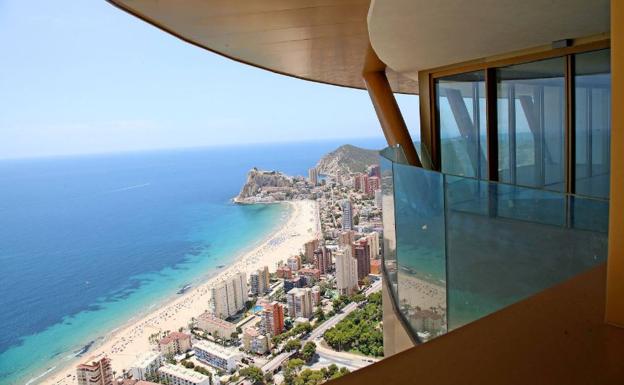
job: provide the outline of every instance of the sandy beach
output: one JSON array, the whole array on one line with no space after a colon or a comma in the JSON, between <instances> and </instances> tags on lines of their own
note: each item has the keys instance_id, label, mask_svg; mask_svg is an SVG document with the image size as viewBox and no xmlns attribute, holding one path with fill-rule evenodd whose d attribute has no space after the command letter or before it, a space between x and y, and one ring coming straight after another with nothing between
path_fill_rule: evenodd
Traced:
<instances>
[{"instance_id":1,"label":"sandy beach","mask_svg":"<svg viewBox=\"0 0 624 385\"><path fill-rule=\"evenodd\" d=\"M276 271L277 263L302 250L304 243L318 235L319 229L317 205L315 201L296 201L285 203L292 205L290 217L283 225L255 248L244 253L232 264L200 285L192 288L186 293L161 306L143 317L132 321L104 338L104 342L81 358L68 362L67 366L42 379L39 383L46 384L69 385L77 384L75 376L75 365L81 362L87 362L105 355L111 359L114 372L119 374L133 363L139 354L154 349L156 345L151 345L148 340L149 336L160 331L173 330L188 325L192 318L198 316L209 308L210 288L217 281L240 271L251 272L263 266L268 266L271 272Z\"/></svg>"}]
</instances>

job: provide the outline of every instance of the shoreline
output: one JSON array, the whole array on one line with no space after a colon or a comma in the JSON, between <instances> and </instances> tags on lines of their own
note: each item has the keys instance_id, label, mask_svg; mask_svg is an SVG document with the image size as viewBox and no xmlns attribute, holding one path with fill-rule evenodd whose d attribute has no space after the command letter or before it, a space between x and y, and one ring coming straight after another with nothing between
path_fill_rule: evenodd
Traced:
<instances>
[{"instance_id":1,"label":"shoreline","mask_svg":"<svg viewBox=\"0 0 624 385\"><path fill-rule=\"evenodd\" d=\"M113 370L120 373L131 365L139 354L153 349L154 345L149 345L148 336L159 331L176 330L182 326L186 327L193 317L196 317L209 308L210 288L218 281L228 277L237 271L245 271L247 275L260 267L267 265L271 271L275 270L278 262L284 260L290 255L297 254L304 244L315 236L318 229L317 202L309 200L303 201L285 201L292 207L288 218L268 235L253 244L241 250L231 263L221 268L215 265L214 270L205 273L189 284L194 285L183 294L173 294L160 301L151 304L124 323L105 335L94 336L95 345L83 356L73 358L53 369L48 368L40 374L32 377L30 384L72 385L77 383L75 379L75 365L105 355L111 358Z\"/></svg>"}]
</instances>

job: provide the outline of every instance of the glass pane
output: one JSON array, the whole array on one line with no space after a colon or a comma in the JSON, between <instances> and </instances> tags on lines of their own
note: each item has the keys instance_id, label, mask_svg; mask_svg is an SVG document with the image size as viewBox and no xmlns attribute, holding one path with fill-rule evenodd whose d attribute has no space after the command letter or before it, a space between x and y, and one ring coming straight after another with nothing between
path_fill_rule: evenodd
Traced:
<instances>
[{"instance_id":1,"label":"glass pane","mask_svg":"<svg viewBox=\"0 0 624 385\"><path fill-rule=\"evenodd\" d=\"M565 84L564 77L565 59L560 57L551 59L501 68L497 70L499 157L499 177L502 182L559 191L564 191L564 162L565 94Z\"/></svg>"},{"instance_id":2,"label":"glass pane","mask_svg":"<svg viewBox=\"0 0 624 385\"><path fill-rule=\"evenodd\" d=\"M576 145L576 194L605 198L609 198L610 139L610 50L602 50L575 55L575 125L576 133L575 137Z\"/></svg>"},{"instance_id":3,"label":"glass pane","mask_svg":"<svg viewBox=\"0 0 624 385\"><path fill-rule=\"evenodd\" d=\"M398 264L398 298L400 311L421 340L424 341L446 332L446 264L445 260L442 174L406 165L394 164L395 221L396 225L396 256ZM388 213L384 209L384 217Z\"/></svg>"},{"instance_id":4,"label":"glass pane","mask_svg":"<svg viewBox=\"0 0 624 385\"><path fill-rule=\"evenodd\" d=\"M437 109L437 120L440 128L441 146L442 170L447 173L456 175L474 177L483 179L487 178L487 165L486 156L487 152L485 86L483 70L478 72L466 73L439 79L436 81Z\"/></svg>"},{"instance_id":5,"label":"glass pane","mask_svg":"<svg viewBox=\"0 0 624 385\"><path fill-rule=\"evenodd\" d=\"M446 176L444 185L446 197L445 219L446 223L446 244L448 295L448 329L452 330L536 293L584 271L606 260L607 244L608 202L566 195L561 193L463 178ZM571 214L580 226L573 228L564 226L564 211L566 199L572 199ZM467 202L473 203L467 211Z\"/></svg>"}]
</instances>

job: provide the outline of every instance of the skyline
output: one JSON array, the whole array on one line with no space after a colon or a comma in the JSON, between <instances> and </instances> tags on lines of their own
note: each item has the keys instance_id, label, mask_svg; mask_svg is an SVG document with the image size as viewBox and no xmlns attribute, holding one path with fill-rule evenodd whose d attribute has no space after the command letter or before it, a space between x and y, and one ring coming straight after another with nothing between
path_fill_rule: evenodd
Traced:
<instances>
[{"instance_id":1,"label":"skyline","mask_svg":"<svg viewBox=\"0 0 624 385\"><path fill-rule=\"evenodd\" d=\"M0 81L4 86L0 91L3 112L0 116L0 159L39 157L246 144L380 137L379 124L366 91L326 85L292 78L238 63L185 43L145 23L137 23L135 19L104 1L81 3L8 0L0 4L0 43L8 53L0 66ZM418 97L400 95L398 99L411 132L418 134Z\"/></svg>"}]
</instances>

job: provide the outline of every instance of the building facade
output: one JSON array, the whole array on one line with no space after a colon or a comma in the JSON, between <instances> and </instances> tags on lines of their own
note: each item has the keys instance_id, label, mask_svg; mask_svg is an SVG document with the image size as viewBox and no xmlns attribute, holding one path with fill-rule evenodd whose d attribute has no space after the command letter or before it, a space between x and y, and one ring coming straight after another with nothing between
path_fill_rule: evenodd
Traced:
<instances>
[{"instance_id":1,"label":"building facade","mask_svg":"<svg viewBox=\"0 0 624 385\"><path fill-rule=\"evenodd\" d=\"M342 230L345 231L349 230L353 230L353 213L352 204L350 200L346 199L341 202L342 214Z\"/></svg>"},{"instance_id":2,"label":"building facade","mask_svg":"<svg viewBox=\"0 0 624 385\"><path fill-rule=\"evenodd\" d=\"M171 355L180 354L188 351L192 348L191 335L189 334L178 332L171 332L166 336L158 341L158 345L159 351L164 355Z\"/></svg>"},{"instance_id":3,"label":"building facade","mask_svg":"<svg viewBox=\"0 0 624 385\"><path fill-rule=\"evenodd\" d=\"M346 247L335 254L336 278L336 288L340 294L349 296L355 293L358 289L358 265L357 260L352 256L352 247Z\"/></svg>"},{"instance_id":4,"label":"building facade","mask_svg":"<svg viewBox=\"0 0 624 385\"><path fill-rule=\"evenodd\" d=\"M213 311L213 314L220 318L225 319L233 316L244 309L247 298L247 282L245 273L241 272L237 272L233 277L219 282L211 289L211 303Z\"/></svg>"},{"instance_id":5,"label":"building facade","mask_svg":"<svg viewBox=\"0 0 624 385\"><path fill-rule=\"evenodd\" d=\"M270 334L271 336L275 336L281 334L284 329L284 310L282 304L274 300L273 302L265 304L263 310L261 314L261 323L263 330L263 334Z\"/></svg>"},{"instance_id":6,"label":"building facade","mask_svg":"<svg viewBox=\"0 0 624 385\"><path fill-rule=\"evenodd\" d=\"M105 357L97 361L93 361L89 364L81 364L77 366L76 375L78 385L114 385L114 380L113 373L110 359Z\"/></svg>"},{"instance_id":7,"label":"building facade","mask_svg":"<svg viewBox=\"0 0 624 385\"><path fill-rule=\"evenodd\" d=\"M313 316L313 311L312 296L311 289L307 288L294 288L287 292L287 302L289 313L290 318L304 318L309 319Z\"/></svg>"},{"instance_id":8,"label":"building facade","mask_svg":"<svg viewBox=\"0 0 624 385\"><path fill-rule=\"evenodd\" d=\"M361 238L353 244L352 251L353 251L353 255L357 262L357 273L358 281L362 282L361 281L370 274L370 246L366 238Z\"/></svg>"},{"instance_id":9,"label":"building facade","mask_svg":"<svg viewBox=\"0 0 624 385\"><path fill-rule=\"evenodd\" d=\"M211 385L210 377L187 368L181 366L169 364L166 364L157 370L161 380L165 380L170 385ZM216 378L218 382L217 376L212 376ZM217 383L213 384L217 385Z\"/></svg>"},{"instance_id":10,"label":"building facade","mask_svg":"<svg viewBox=\"0 0 624 385\"><path fill-rule=\"evenodd\" d=\"M197 317L196 324L197 327L209 333L213 336L228 339L236 332L236 325L217 317L213 314L209 312L206 312Z\"/></svg>"},{"instance_id":11,"label":"building facade","mask_svg":"<svg viewBox=\"0 0 624 385\"><path fill-rule=\"evenodd\" d=\"M130 368L130 372L133 379L140 380L147 380L147 378L157 374L157 370L162 364L162 354L159 352L149 351L151 352L146 352L140 355L135 362Z\"/></svg>"},{"instance_id":12,"label":"building facade","mask_svg":"<svg viewBox=\"0 0 624 385\"><path fill-rule=\"evenodd\" d=\"M218 369L228 372L235 370L242 357L242 353L233 348L226 347L218 344L202 340L196 343L193 348L196 356L199 361Z\"/></svg>"},{"instance_id":13,"label":"building facade","mask_svg":"<svg viewBox=\"0 0 624 385\"><path fill-rule=\"evenodd\" d=\"M322 275L326 274L332 270L332 254L330 249L325 246L321 246L320 248L314 251L314 257L313 257L315 268L319 270Z\"/></svg>"}]
</instances>

